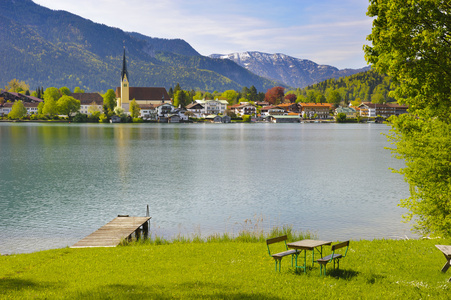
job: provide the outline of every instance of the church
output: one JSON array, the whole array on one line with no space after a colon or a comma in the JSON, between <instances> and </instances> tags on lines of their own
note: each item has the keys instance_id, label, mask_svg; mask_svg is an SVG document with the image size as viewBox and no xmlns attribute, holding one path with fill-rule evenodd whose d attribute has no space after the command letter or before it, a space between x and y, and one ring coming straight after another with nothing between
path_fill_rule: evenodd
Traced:
<instances>
[{"instance_id":1,"label":"church","mask_svg":"<svg viewBox=\"0 0 451 300\"><path fill-rule=\"evenodd\" d=\"M156 107L161 104L170 103L172 102L165 88L163 87L130 87L130 79L126 65L126 61L125 48L124 49L122 70L121 73L121 83L120 87L117 87L116 90L117 106L123 108L125 112L129 112L130 102L134 99L141 108L152 106Z\"/></svg>"}]
</instances>

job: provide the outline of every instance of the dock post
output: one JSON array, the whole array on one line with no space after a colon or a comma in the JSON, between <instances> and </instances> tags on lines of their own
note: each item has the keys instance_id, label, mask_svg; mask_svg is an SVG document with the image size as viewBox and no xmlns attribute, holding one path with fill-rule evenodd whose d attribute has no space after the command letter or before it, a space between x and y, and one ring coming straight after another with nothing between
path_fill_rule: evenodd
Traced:
<instances>
[{"instance_id":1,"label":"dock post","mask_svg":"<svg viewBox=\"0 0 451 300\"><path fill-rule=\"evenodd\" d=\"M143 229L143 237L144 239L148 239L149 231L149 221L146 222L142 225Z\"/></svg>"}]
</instances>

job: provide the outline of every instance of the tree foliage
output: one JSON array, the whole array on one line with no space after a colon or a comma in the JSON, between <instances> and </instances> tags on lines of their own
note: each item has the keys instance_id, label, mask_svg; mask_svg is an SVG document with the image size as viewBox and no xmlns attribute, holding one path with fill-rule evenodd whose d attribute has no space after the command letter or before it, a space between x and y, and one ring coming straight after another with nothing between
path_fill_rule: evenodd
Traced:
<instances>
[{"instance_id":1,"label":"tree foliage","mask_svg":"<svg viewBox=\"0 0 451 300\"><path fill-rule=\"evenodd\" d=\"M58 113L57 102L53 99L55 98L50 97L50 98L45 101L44 100L44 105L42 109L42 114L49 116L53 116L57 114Z\"/></svg>"},{"instance_id":2,"label":"tree foliage","mask_svg":"<svg viewBox=\"0 0 451 300\"><path fill-rule=\"evenodd\" d=\"M61 96L60 92L57 88L53 87L50 87L46 89L44 93L44 101L46 101L50 99L51 98L55 101L57 101Z\"/></svg>"},{"instance_id":3,"label":"tree foliage","mask_svg":"<svg viewBox=\"0 0 451 300\"><path fill-rule=\"evenodd\" d=\"M71 115L74 113L78 112L80 108L80 101L70 96L64 95L57 102L57 108L59 113L65 115L67 115L69 120L71 120Z\"/></svg>"},{"instance_id":4,"label":"tree foliage","mask_svg":"<svg viewBox=\"0 0 451 300\"><path fill-rule=\"evenodd\" d=\"M130 103L129 110L130 114L132 118L136 118L138 117L140 112L140 108L138 104L134 98Z\"/></svg>"},{"instance_id":5,"label":"tree foliage","mask_svg":"<svg viewBox=\"0 0 451 300\"><path fill-rule=\"evenodd\" d=\"M288 94L283 98L289 101L291 103L295 103L297 98L297 96L295 94L289 93L291 94Z\"/></svg>"},{"instance_id":6,"label":"tree foliage","mask_svg":"<svg viewBox=\"0 0 451 300\"><path fill-rule=\"evenodd\" d=\"M192 98L191 99L190 94L188 91L180 90L182 89L177 89L174 93L173 105L176 107L184 107L190 103Z\"/></svg>"},{"instance_id":7,"label":"tree foliage","mask_svg":"<svg viewBox=\"0 0 451 300\"><path fill-rule=\"evenodd\" d=\"M389 139L397 145L393 151L397 157L405 160L407 166L399 171L410 185L410 197L401 201L401 206L410 209L405 218L415 221L414 230L424 234L451 236L451 125L451 46L451 6L449 1L437 0L371 0L368 10L368 15L374 18L372 31L367 40L372 41L372 46L365 46L365 55L367 60L379 72L388 74L397 85L391 94L400 103L408 104L410 114L390 118L392 129Z\"/></svg>"},{"instance_id":8,"label":"tree foliage","mask_svg":"<svg viewBox=\"0 0 451 300\"><path fill-rule=\"evenodd\" d=\"M59 90L61 95L65 95L69 96L71 93L70 89L69 88L64 86L65 87L61 87Z\"/></svg>"},{"instance_id":9,"label":"tree foliage","mask_svg":"<svg viewBox=\"0 0 451 300\"><path fill-rule=\"evenodd\" d=\"M29 85L24 82L25 81L20 81L16 79L12 79L4 89L10 92L18 92L23 93L27 91L29 91Z\"/></svg>"},{"instance_id":10,"label":"tree foliage","mask_svg":"<svg viewBox=\"0 0 451 300\"><path fill-rule=\"evenodd\" d=\"M278 86L267 90L266 94L265 95L265 101L269 102L271 104L276 105L280 103L283 103L284 95L284 88L279 86Z\"/></svg>"},{"instance_id":11,"label":"tree foliage","mask_svg":"<svg viewBox=\"0 0 451 300\"><path fill-rule=\"evenodd\" d=\"M27 110L24 105L22 101L15 101L13 105L11 110L8 115L11 119L19 119L27 115Z\"/></svg>"},{"instance_id":12,"label":"tree foliage","mask_svg":"<svg viewBox=\"0 0 451 300\"><path fill-rule=\"evenodd\" d=\"M115 112L114 111L114 110L117 104L117 101L115 91L112 89L110 89L104 94L103 99L103 103L107 108L109 113Z\"/></svg>"},{"instance_id":13,"label":"tree foliage","mask_svg":"<svg viewBox=\"0 0 451 300\"><path fill-rule=\"evenodd\" d=\"M226 99L229 103L230 104L234 104L236 103L238 99L239 93L233 90L227 90L223 92L221 96Z\"/></svg>"}]
</instances>

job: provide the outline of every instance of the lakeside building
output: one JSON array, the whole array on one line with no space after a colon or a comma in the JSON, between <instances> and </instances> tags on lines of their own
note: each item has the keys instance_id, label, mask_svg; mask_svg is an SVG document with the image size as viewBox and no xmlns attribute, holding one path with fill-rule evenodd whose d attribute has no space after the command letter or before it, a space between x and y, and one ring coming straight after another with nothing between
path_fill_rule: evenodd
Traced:
<instances>
[{"instance_id":1,"label":"lakeside building","mask_svg":"<svg viewBox=\"0 0 451 300\"><path fill-rule=\"evenodd\" d=\"M230 110L238 116L250 115L254 115L255 116L257 112L257 110L256 106L246 103L239 103L241 104L237 104L230 107Z\"/></svg>"},{"instance_id":2,"label":"lakeside building","mask_svg":"<svg viewBox=\"0 0 451 300\"><path fill-rule=\"evenodd\" d=\"M195 100L196 103L200 104L203 108L202 113L204 116L213 115L224 114L227 108L228 102L227 100L217 100L219 99L211 100L207 100L204 99L200 100Z\"/></svg>"},{"instance_id":3,"label":"lakeside building","mask_svg":"<svg viewBox=\"0 0 451 300\"><path fill-rule=\"evenodd\" d=\"M357 114L357 112L355 108L351 107L343 107L341 106L336 109L334 115L335 113L335 117L336 116L341 113L344 113L346 116L346 118L356 118Z\"/></svg>"},{"instance_id":4,"label":"lakeside building","mask_svg":"<svg viewBox=\"0 0 451 300\"><path fill-rule=\"evenodd\" d=\"M103 97L98 93L72 93L68 96L74 97L73 98L80 101L80 108L79 112L85 114L90 115L92 111L96 111L103 112Z\"/></svg>"},{"instance_id":5,"label":"lakeside building","mask_svg":"<svg viewBox=\"0 0 451 300\"><path fill-rule=\"evenodd\" d=\"M43 100L39 98L27 95L20 93L11 92L0 90L0 116L4 116L8 115L11 111L14 102L18 101L22 101L23 105L27 110L27 114L29 115L33 114L37 114L38 108L39 103L43 102Z\"/></svg>"},{"instance_id":6,"label":"lakeside building","mask_svg":"<svg viewBox=\"0 0 451 300\"><path fill-rule=\"evenodd\" d=\"M201 118L203 113L204 108L201 104L196 102L193 102L186 106L187 111L191 112L195 118Z\"/></svg>"},{"instance_id":7,"label":"lakeside building","mask_svg":"<svg viewBox=\"0 0 451 300\"><path fill-rule=\"evenodd\" d=\"M333 105L334 104L326 103L299 103L301 107L301 114L303 118L312 118L316 115L318 119L328 119L330 115L330 110L332 109Z\"/></svg>"},{"instance_id":8,"label":"lakeside building","mask_svg":"<svg viewBox=\"0 0 451 300\"><path fill-rule=\"evenodd\" d=\"M360 111L360 117L368 117L370 118L380 116L384 118L387 118L393 115L397 116L401 114L407 113L408 106L402 105L395 103L379 104L368 102L362 102L358 107Z\"/></svg>"},{"instance_id":9,"label":"lakeside building","mask_svg":"<svg viewBox=\"0 0 451 300\"><path fill-rule=\"evenodd\" d=\"M130 79L129 74L127 68L126 62L125 47L124 49L122 70L121 73L121 84L116 90L117 106L123 108L126 113L128 113L131 101L135 100L139 106L151 104L154 105L171 103L171 99L168 94L164 87L130 87Z\"/></svg>"}]
</instances>

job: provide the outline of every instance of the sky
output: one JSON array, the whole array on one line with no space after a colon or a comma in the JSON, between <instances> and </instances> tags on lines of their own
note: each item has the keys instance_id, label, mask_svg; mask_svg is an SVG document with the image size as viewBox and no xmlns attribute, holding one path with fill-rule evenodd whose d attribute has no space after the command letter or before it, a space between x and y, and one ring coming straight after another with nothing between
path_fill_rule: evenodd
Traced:
<instances>
[{"instance_id":1,"label":"sky","mask_svg":"<svg viewBox=\"0 0 451 300\"><path fill-rule=\"evenodd\" d=\"M37 4L55 10L64 10L95 22L119 28L125 31L134 31L151 37L171 39L177 38L185 40L202 55L219 54L227 54L236 52L255 51L267 53L281 53L301 59L308 59L320 64L330 65L340 69L349 68L360 68L367 65L362 48L364 44L368 44L366 37L371 33L372 19L366 15L369 0L239 0L84 0L32 0Z\"/></svg>"}]
</instances>

